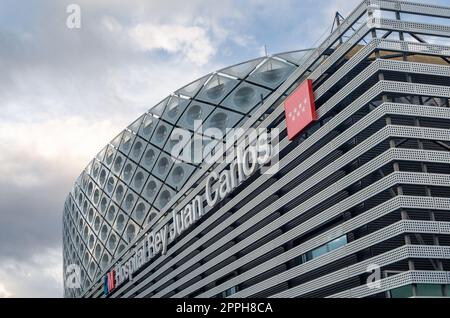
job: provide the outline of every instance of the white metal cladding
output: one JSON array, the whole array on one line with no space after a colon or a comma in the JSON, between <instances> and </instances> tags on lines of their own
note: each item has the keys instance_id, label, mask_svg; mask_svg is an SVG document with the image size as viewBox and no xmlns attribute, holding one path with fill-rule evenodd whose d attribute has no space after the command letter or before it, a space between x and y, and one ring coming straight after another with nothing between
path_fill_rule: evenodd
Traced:
<instances>
[{"instance_id":1,"label":"white metal cladding","mask_svg":"<svg viewBox=\"0 0 450 318\"><path fill-rule=\"evenodd\" d=\"M389 125L377 135L372 136L373 143L369 142L360 145L361 147L353 149L344 160L336 161L335 165L331 165L329 169L324 169L321 177L319 173L313 176L308 180L296 187L297 190L291 190L295 193L300 194L302 190L307 189L322 180L323 176L329 175L332 170L336 170L340 167L339 164L344 165L348 162L348 157L356 157L366 151L372 146L377 144L389 136ZM289 179L298 174L294 170L293 173L285 176L286 179L282 179L257 197L260 200L255 202L251 201L232 216L216 227L216 233L224 229L260 203L263 199L268 197L264 193L272 193L276 191L276 184L279 188L284 184L288 183ZM160 268L152 275L147 278L129 292L130 294L134 291L162 273L173 264L196 249L202 242L206 242L216 234L211 232L194 243L188 248L174 258L171 262ZM286 204L288 200L294 198L285 197L275 202L255 217L246 222L247 227L238 228L234 231L238 234L242 232L249 227ZM232 233L229 233L228 236L220 240L203 251L194 258L190 260L169 275L166 279L174 276L187 266L191 265L206 255L208 251L212 251L220 245L218 243L223 242L223 244L228 242ZM308 165L313 165L315 161L310 158L295 168L299 171L308 169ZM359 178L369 173L369 163L359 169L361 175ZM337 144L332 144L329 150L325 148L320 149L324 153L323 158L327 154L331 151L336 148ZM355 182L358 177L354 177L350 174L347 185L340 187L342 188ZM393 131L400 133L397 137L408 136L408 133L403 134L402 129L398 129L394 127ZM380 165L372 168L374 170L393 159L386 159ZM292 213L285 217L286 221L290 220L291 216L298 213ZM318 202L330 194L322 194L321 199L317 199ZM198 228L199 231L208 225L201 224ZM213 215L220 216L220 210ZM247 241L250 243L254 242L254 238ZM421 135L424 133L415 133L414 136ZM334 211L343 211L335 207ZM413 130L418 131L416 127L411 127ZM384 160L381 156L373 160L379 159ZM324 220L325 221L331 217L327 216ZM317 203L313 202L310 206L313 206ZM315 159L322 157L319 154ZM154 287L157 288L159 284L155 284ZM141 275L146 275L142 272L138 277ZM223 257L227 257L225 253ZM206 265L202 269L206 269ZM149 268L153 266L151 264ZM398 148L397 150L401 152Z\"/></svg>"},{"instance_id":2,"label":"white metal cladding","mask_svg":"<svg viewBox=\"0 0 450 318\"><path fill-rule=\"evenodd\" d=\"M292 249L287 251L276 258L259 265L250 272L246 272L221 285L217 286L199 297L206 297L214 295L221 291L236 285L243 281L262 273L269 269L328 242L363 225L371 222L383 216L402 208L437 209L436 201L440 202L439 208L450 207L450 200L441 198L426 198L420 197L398 196L377 206L361 215L338 226ZM321 224L325 218L338 215L340 211L337 213L331 209L327 215L321 214L309 220L296 229L296 233L302 233ZM297 269L292 269L283 273L283 277L295 277L308 272L310 267L305 267L301 265L304 269L299 273ZM252 292L258 291L258 285L253 285L251 289L236 294L235 297L244 297ZM263 288L270 286L267 282L263 282L259 286ZM274 280L281 282L282 277L279 274ZM246 255L244 259L252 260L252 256ZM283 239L281 236L273 241L279 241Z\"/></svg>"},{"instance_id":3,"label":"white metal cladding","mask_svg":"<svg viewBox=\"0 0 450 318\"><path fill-rule=\"evenodd\" d=\"M409 258L444 259L448 259L450 250L449 247L437 246L409 246L405 245L354 265L344 268L306 283L272 296L274 298L297 297L320 288L322 288L338 282L367 272L368 266L372 264L376 264L381 267ZM384 290L377 290L377 293L382 291Z\"/></svg>"},{"instance_id":4,"label":"white metal cladding","mask_svg":"<svg viewBox=\"0 0 450 318\"><path fill-rule=\"evenodd\" d=\"M441 271L413 271L415 270L401 273L381 280L381 289L369 289L366 284L337 294L329 296L331 298L362 298L385 291L391 290L397 288L407 285L421 283L448 284L450 283L449 276L449 272Z\"/></svg>"},{"instance_id":5,"label":"white metal cladding","mask_svg":"<svg viewBox=\"0 0 450 318\"><path fill-rule=\"evenodd\" d=\"M99 236L99 242L106 242L101 236L102 230L106 225L106 231L116 231L120 240L126 231L115 228L116 224L111 224L112 230L108 228L105 206L111 199L112 205L134 213L129 215L134 219L136 213L127 208L125 198L140 188L138 184L119 182L119 178L126 179L130 173L144 172L132 162L125 161L117 165L117 171L113 171L113 162L106 162L107 157L101 154L106 159L94 177L95 167L91 168L92 178L84 180L82 175L77 181L82 187L76 187L72 193L73 201L67 204L68 210L73 210L63 218L76 224L76 228L66 228L75 234L65 238L65 242L84 241L91 253L96 254L98 245L102 254L102 245L84 238L84 226L88 225L87 237ZM364 14L368 5L376 4L385 9L443 17L448 17L449 8L394 1L364 1L318 49L304 59L305 64L301 66L257 109L252 117L241 125L246 128L253 126L259 119L273 104L277 105L282 97L324 52L355 24ZM245 211L249 211L264 199L265 194L280 188L295 177L295 173L309 167L346 141L355 136L370 124L386 115L417 116L422 118L439 119L448 118L448 109L434 107L402 104L384 103L342 133L288 174L279 177L277 181L244 206ZM340 112L324 125L314 132L281 160L280 166L284 167L292 160L323 138L356 112L382 93L393 93L414 94L449 98L450 91L443 86L387 81L380 81ZM406 62L377 60L357 76L334 96L325 102L318 110L320 120L342 103L343 99L378 71L392 71L405 73L427 74L433 76L448 76L448 67ZM351 71L362 61L375 50L383 49L401 52L413 52L430 55L441 56L449 55L449 47L443 46L382 39L373 39L370 43L356 54L331 77L316 89L316 97L320 98L329 89L335 86L344 75ZM447 141L450 135L448 130L418 127L409 127L388 125L347 153L312 176L317 178L317 183L330 173L345 164L345 159L349 160L358 156L389 137L400 137ZM171 248L168 256L177 255L149 277L156 277L156 273L161 273L182 258L201 244L203 237L190 248L180 251L181 247L209 224L216 220L257 187L263 186L270 178L262 175L197 228ZM375 193L398 183L413 184L445 185L449 181L446 175L432 175L396 172L343 201L355 204L365 199L357 194L366 193L366 199ZM367 164L372 170L386 162L402 159L411 161L448 163L448 156L445 152L421 151L406 149L390 149ZM366 36L373 28L363 22L353 33L351 37L334 51L319 67L310 69L314 72L308 76L314 80L325 74L328 70ZM183 205L202 190L202 182L198 182L211 166L202 166L173 196L165 208L160 209L162 216L175 204ZM383 19L379 21L382 29L448 36L448 28L421 23ZM140 282L137 287L130 289L126 295L131 296L144 285L141 280L149 282L148 272L157 267L163 260L159 257L131 282L119 288L125 290L135 283ZM121 152L135 162L142 155L119 141L114 145L114 155ZM117 199L116 192L107 192L108 181L102 176L102 172L111 170L113 175L112 181L115 187L122 185L126 190ZM258 127L264 127L275 122L282 113L282 108L278 107L260 123ZM448 202L439 198L423 198L425 207L432 207L434 202L444 209L448 209ZM162 221L152 220L148 226L142 226L141 234L132 240L131 246L150 228L162 226L169 218ZM332 213L330 208L312 219L318 221L314 225L308 221L294 229L300 228L305 225L317 226L326 221L326 215ZM213 296L215 291L220 292L230 286L229 282L239 283L238 277L203 294ZM344 187L346 183L357 179L359 169L335 183ZM195 277L191 275L170 285L158 294L162 296L169 291L173 290L189 277ZM87 190L90 180L93 185L92 191L86 200L78 200L79 194ZM188 95L201 90L201 86L189 85L181 90ZM186 295L203 285L204 281L182 291L175 296ZM168 279L164 278L137 296L144 296ZM269 207L271 209L284 206L280 202L286 202L286 198L282 197ZM126 259L127 249L115 254L115 259ZM280 142L280 151L284 150L289 144L286 138ZM316 200L307 200L312 204L318 204L324 198L316 194ZM229 72L223 70L218 73L237 75L235 68L230 68ZM182 200L184 193L197 183L200 184ZM218 227L204 237L213 237L221 229ZM98 291L98 283L93 283L90 295ZM189 269L192 259L178 268ZM96 225L97 216L105 219L105 223ZM332 207L337 209L345 210L345 206L340 203ZM267 228L275 228L280 222L273 221ZM267 249L271 245L266 245L248 255L255 255L256 251ZM330 195L332 190L322 190L322 196ZM131 140L136 144L139 138L134 133ZM221 172L226 165L219 165L214 169ZM354 222L345 222L345 226L356 225L356 218ZM231 216L230 221L243 214L236 213ZM82 255L76 252L74 257L81 261ZM334 234L339 233L344 227L336 227ZM282 121L277 127L284 129L286 124ZM220 277L218 272L206 280ZM138 200L132 200L132 204L137 208ZM91 208L98 211L90 217ZM415 229L419 223L408 223ZM277 262L283 260L279 256L272 261ZM93 277L102 273L87 273ZM299 193L299 186L291 192ZM162 107L160 115L167 114ZM239 72L238 79L246 76ZM203 84L208 81L204 79L198 80ZM449 228L448 224L440 224L445 228ZM110 260L114 256L105 253ZM100 191L106 187L104 196ZM291 255L288 250L283 256ZM376 192L364 191L370 188ZM301 244L299 249L308 245ZM131 125L128 131L134 131ZM361 172L360 177L365 175Z\"/></svg>"},{"instance_id":6,"label":"white metal cladding","mask_svg":"<svg viewBox=\"0 0 450 318\"><path fill-rule=\"evenodd\" d=\"M351 114L352 108L358 108L358 109L363 106L367 104L366 103L374 97L370 97L368 98L364 95L374 96L378 95L384 91L380 88L383 86L377 84L376 89L373 89L373 91L369 91L362 96L365 98L361 98L357 100L351 105L347 107L344 111L341 112L327 124L332 127L325 126L318 131L310 138L306 140L300 146L297 153L301 153L300 151L304 150L305 148L302 149L302 146L309 146L313 145L315 141L322 137L319 133L321 129L324 134L328 133L333 126L332 122L339 120L339 119L343 121L348 118ZM192 237L198 233L204 228L203 224L194 229L192 233L188 234L188 236L183 240L189 240L190 235ZM407 129L411 129L416 132L412 136L408 135L410 137L422 138L425 134L415 129L415 127L410 127ZM205 222L205 226L211 222L217 219L221 214L219 210ZM404 133L404 127L399 127L395 129L395 133L399 133L398 137L405 136L407 135L401 135ZM181 255L187 255L188 251L194 250L196 246L195 242L190 250L183 251ZM286 160L279 163L282 168L285 164L291 161L287 158L283 158ZM227 205L232 206L232 202L234 199L237 203L239 201L235 198L227 204L223 209L224 213L226 210ZM330 151L334 150L338 145L334 143L330 145L329 150ZM313 157L309 159L311 162L316 161L321 158L319 154L318 157ZM434 108L421 106L421 109L425 108L425 110L429 109L429 112L433 112ZM398 108L409 109L409 107L404 107L407 105L401 104L398 105ZM175 251L178 244L182 245L184 243L182 242L175 244L175 247L172 247L172 251ZM156 262L149 266L148 270L154 267L152 266L157 266L158 260ZM343 144L348 139L344 139L345 137L344 133L341 138ZM359 126L363 129L368 126L365 126L366 123L363 123ZM291 152L290 155L292 154L293 158L296 155L295 152ZM448 132L443 131L444 134L448 135ZM426 110L423 114L427 114ZM317 139L313 138L317 135ZM420 112L419 110L414 113ZM416 87L413 84L412 87ZM369 116L374 113L370 113ZM443 139L447 141L447 138ZM292 177L295 175L291 175L291 179ZM253 191L251 188L249 191ZM169 251L168 256L171 252ZM419 106L414 106L413 108ZM325 149L324 147L321 151ZM258 185L256 183L255 187ZM446 111L448 110L444 110L444 112ZM162 268L161 271L162 273Z\"/></svg>"}]
</instances>

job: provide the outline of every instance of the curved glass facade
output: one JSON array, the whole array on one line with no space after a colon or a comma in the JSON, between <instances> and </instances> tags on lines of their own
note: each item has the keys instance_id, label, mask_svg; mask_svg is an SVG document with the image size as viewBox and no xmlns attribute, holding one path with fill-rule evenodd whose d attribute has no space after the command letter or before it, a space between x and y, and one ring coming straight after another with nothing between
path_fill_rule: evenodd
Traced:
<instances>
[{"instance_id":1,"label":"curved glass facade","mask_svg":"<svg viewBox=\"0 0 450 318\"><path fill-rule=\"evenodd\" d=\"M301 50L252 60L226 68L203 77L181 88L145 113L113 139L89 164L79 177L66 201L64 209L64 266L75 264L80 266L82 289L65 290L67 296L81 295L83 290L100 278L104 270L127 248L129 243L153 220L160 217L159 211L166 206L175 193L183 187L192 174L199 169L202 161L176 162L171 156L171 151L180 141L170 138L175 128L180 128L202 138L203 142L224 143L211 136L204 136L204 132L209 128L217 128L225 134L227 129L238 127L244 123L261 104L302 62L308 50ZM201 121L204 127L195 127L195 121Z\"/></svg>"}]
</instances>

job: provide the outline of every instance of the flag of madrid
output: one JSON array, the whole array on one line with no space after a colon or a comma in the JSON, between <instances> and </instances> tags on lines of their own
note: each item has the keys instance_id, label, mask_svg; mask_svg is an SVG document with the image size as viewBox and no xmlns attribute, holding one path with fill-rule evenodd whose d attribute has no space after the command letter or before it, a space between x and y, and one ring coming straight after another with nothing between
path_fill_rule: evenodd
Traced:
<instances>
[{"instance_id":1,"label":"flag of madrid","mask_svg":"<svg viewBox=\"0 0 450 318\"><path fill-rule=\"evenodd\" d=\"M308 125L317 120L316 110L314 96L312 84L312 80L306 80L285 100L284 105L288 135L289 140L295 139Z\"/></svg>"}]
</instances>

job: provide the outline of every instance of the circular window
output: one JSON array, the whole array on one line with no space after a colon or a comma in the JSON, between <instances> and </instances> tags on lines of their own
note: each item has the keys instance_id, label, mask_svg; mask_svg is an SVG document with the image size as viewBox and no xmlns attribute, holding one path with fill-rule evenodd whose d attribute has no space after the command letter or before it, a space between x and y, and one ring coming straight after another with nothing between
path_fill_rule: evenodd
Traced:
<instances>
[{"instance_id":1,"label":"circular window","mask_svg":"<svg viewBox=\"0 0 450 318\"><path fill-rule=\"evenodd\" d=\"M91 262L89 267L89 271L92 277L93 274L94 276L95 270L96 267L94 262Z\"/></svg>"},{"instance_id":2,"label":"circular window","mask_svg":"<svg viewBox=\"0 0 450 318\"><path fill-rule=\"evenodd\" d=\"M133 156L136 157L140 157L141 154L143 149L143 145L142 142L138 141L134 144L133 149Z\"/></svg>"},{"instance_id":3,"label":"circular window","mask_svg":"<svg viewBox=\"0 0 450 318\"><path fill-rule=\"evenodd\" d=\"M101 231L101 238L104 242L106 240L108 232L108 227L105 225L103 225Z\"/></svg>"},{"instance_id":4,"label":"circular window","mask_svg":"<svg viewBox=\"0 0 450 318\"><path fill-rule=\"evenodd\" d=\"M109 194L110 193L112 192L114 188L115 182L114 178L112 176L108 178L108 181L106 185L106 188Z\"/></svg>"},{"instance_id":5,"label":"circular window","mask_svg":"<svg viewBox=\"0 0 450 318\"><path fill-rule=\"evenodd\" d=\"M86 214L88 207L88 203L86 199L83 204L83 214Z\"/></svg>"},{"instance_id":6,"label":"circular window","mask_svg":"<svg viewBox=\"0 0 450 318\"><path fill-rule=\"evenodd\" d=\"M159 143L163 143L167 136L167 128L164 126L159 126L156 132L155 139L156 142Z\"/></svg>"},{"instance_id":7,"label":"circular window","mask_svg":"<svg viewBox=\"0 0 450 318\"><path fill-rule=\"evenodd\" d=\"M89 230L87 226L85 226L83 235L85 240L89 239L88 238L89 232Z\"/></svg>"},{"instance_id":8,"label":"circular window","mask_svg":"<svg viewBox=\"0 0 450 318\"><path fill-rule=\"evenodd\" d=\"M108 242L108 246L110 250L113 250L116 246L117 242L117 238L115 234L112 234L109 239Z\"/></svg>"},{"instance_id":9,"label":"circular window","mask_svg":"<svg viewBox=\"0 0 450 318\"><path fill-rule=\"evenodd\" d=\"M127 182L131 179L132 175L132 171L133 167L131 163L127 163L125 166L123 173L124 180Z\"/></svg>"},{"instance_id":10,"label":"circular window","mask_svg":"<svg viewBox=\"0 0 450 318\"><path fill-rule=\"evenodd\" d=\"M125 245L121 244L118 249L117 253L119 254L123 252L125 248Z\"/></svg>"},{"instance_id":11,"label":"circular window","mask_svg":"<svg viewBox=\"0 0 450 318\"><path fill-rule=\"evenodd\" d=\"M166 157L163 157L158 161L157 170L160 175L166 174L165 173L167 170L169 165L169 161Z\"/></svg>"},{"instance_id":12,"label":"circular window","mask_svg":"<svg viewBox=\"0 0 450 318\"><path fill-rule=\"evenodd\" d=\"M153 180L151 180L147 185L145 189L146 193L146 195L150 198L154 197L156 195L157 185L155 181Z\"/></svg>"},{"instance_id":13,"label":"circular window","mask_svg":"<svg viewBox=\"0 0 450 318\"><path fill-rule=\"evenodd\" d=\"M211 99L217 99L224 95L225 89L225 84L223 83L218 84L218 85L207 90L206 93L207 97Z\"/></svg>"},{"instance_id":14,"label":"circular window","mask_svg":"<svg viewBox=\"0 0 450 318\"><path fill-rule=\"evenodd\" d=\"M140 171L138 172L137 172L134 178L134 186L140 190L144 182L144 174Z\"/></svg>"},{"instance_id":15,"label":"circular window","mask_svg":"<svg viewBox=\"0 0 450 318\"><path fill-rule=\"evenodd\" d=\"M111 205L108 210L107 216L107 220L111 222L114 220L116 212L116 209L114 205Z\"/></svg>"},{"instance_id":16,"label":"circular window","mask_svg":"<svg viewBox=\"0 0 450 318\"><path fill-rule=\"evenodd\" d=\"M164 190L161 194L159 199L161 207L163 207L170 201L171 197L171 195L169 191L168 190Z\"/></svg>"},{"instance_id":17,"label":"circular window","mask_svg":"<svg viewBox=\"0 0 450 318\"><path fill-rule=\"evenodd\" d=\"M125 201L125 202L124 206L126 210L130 210L132 208L135 201L134 195L130 193L126 196Z\"/></svg>"},{"instance_id":18,"label":"circular window","mask_svg":"<svg viewBox=\"0 0 450 318\"><path fill-rule=\"evenodd\" d=\"M80 193L78 197L78 203L81 208L83 198L82 194Z\"/></svg>"},{"instance_id":19,"label":"circular window","mask_svg":"<svg viewBox=\"0 0 450 318\"><path fill-rule=\"evenodd\" d=\"M118 231L122 231L125 225L125 217L122 215L124 214L120 214L117 219L116 222L116 228Z\"/></svg>"},{"instance_id":20,"label":"circular window","mask_svg":"<svg viewBox=\"0 0 450 318\"><path fill-rule=\"evenodd\" d=\"M95 255L96 259L99 259L101 254L102 249L100 244L97 244L96 248L95 249Z\"/></svg>"},{"instance_id":21,"label":"circular window","mask_svg":"<svg viewBox=\"0 0 450 318\"><path fill-rule=\"evenodd\" d=\"M155 154L154 150L150 149L148 149L145 154L144 159L144 164L147 166L151 166L154 162L155 158Z\"/></svg>"},{"instance_id":22,"label":"circular window","mask_svg":"<svg viewBox=\"0 0 450 318\"><path fill-rule=\"evenodd\" d=\"M89 239L89 243L87 244L89 244L89 248L92 249L94 245L95 239L94 235L91 234Z\"/></svg>"},{"instance_id":23,"label":"circular window","mask_svg":"<svg viewBox=\"0 0 450 318\"><path fill-rule=\"evenodd\" d=\"M90 253L86 252L83 259L83 263L86 265L88 264L89 260L89 254Z\"/></svg>"},{"instance_id":24,"label":"circular window","mask_svg":"<svg viewBox=\"0 0 450 318\"><path fill-rule=\"evenodd\" d=\"M261 73L261 78L264 82L271 83L275 83L279 81L283 77L284 73L284 69L282 68L276 68L278 69L273 69L265 71Z\"/></svg>"},{"instance_id":25,"label":"circular window","mask_svg":"<svg viewBox=\"0 0 450 318\"><path fill-rule=\"evenodd\" d=\"M115 196L117 201L120 202L121 202L122 199L124 195L124 187L122 185L118 185L117 189L116 190Z\"/></svg>"},{"instance_id":26,"label":"circular window","mask_svg":"<svg viewBox=\"0 0 450 318\"><path fill-rule=\"evenodd\" d=\"M98 215L95 219L94 224L94 230L97 231L99 230L100 226L101 220L99 216Z\"/></svg>"},{"instance_id":27,"label":"circular window","mask_svg":"<svg viewBox=\"0 0 450 318\"><path fill-rule=\"evenodd\" d=\"M175 183L178 184L183 180L185 173L184 169L180 166L176 166L178 167L175 167L172 173L172 178Z\"/></svg>"},{"instance_id":28,"label":"circular window","mask_svg":"<svg viewBox=\"0 0 450 318\"><path fill-rule=\"evenodd\" d=\"M132 224L130 224L127 228L126 232L126 236L128 240L128 242L131 242L134 238L136 234L136 229L134 225Z\"/></svg>"},{"instance_id":29,"label":"circular window","mask_svg":"<svg viewBox=\"0 0 450 318\"><path fill-rule=\"evenodd\" d=\"M109 256L106 254L104 254L101 260L101 266L103 269L106 268L106 267L109 263Z\"/></svg>"},{"instance_id":30,"label":"circular window","mask_svg":"<svg viewBox=\"0 0 450 318\"><path fill-rule=\"evenodd\" d=\"M93 208L90 208L89 210L88 217L88 221L91 222L93 221L94 213L94 212Z\"/></svg>"},{"instance_id":31,"label":"circular window","mask_svg":"<svg viewBox=\"0 0 450 318\"><path fill-rule=\"evenodd\" d=\"M104 170L102 170L100 174L100 176L99 180L102 185L103 185L106 179L106 171Z\"/></svg>"},{"instance_id":32,"label":"circular window","mask_svg":"<svg viewBox=\"0 0 450 318\"><path fill-rule=\"evenodd\" d=\"M158 215L154 212L152 212L149 216L147 222L149 225L157 216Z\"/></svg>"},{"instance_id":33,"label":"circular window","mask_svg":"<svg viewBox=\"0 0 450 318\"><path fill-rule=\"evenodd\" d=\"M100 205L100 209L103 214L106 210L108 202L106 198L102 198Z\"/></svg>"},{"instance_id":34,"label":"circular window","mask_svg":"<svg viewBox=\"0 0 450 318\"><path fill-rule=\"evenodd\" d=\"M115 172L120 172L121 166L122 168L123 160L121 156L117 156L114 162L114 167L113 167Z\"/></svg>"},{"instance_id":35,"label":"circular window","mask_svg":"<svg viewBox=\"0 0 450 318\"><path fill-rule=\"evenodd\" d=\"M245 108L251 106L250 104L254 98L255 98L256 94L255 90L251 87L241 87L235 94L233 99L236 106L237 106L241 108Z\"/></svg>"},{"instance_id":36,"label":"circular window","mask_svg":"<svg viewBox=\"0 0 450 318\"><path fill-rule=\"evenodd\" d=\"M144 122L143 125L142 132L145 136L149 137L150 133L151 134L153 127L153 119L149 117L147 117Z\"/></svg>"},{"instance_id":37,"label":"circular window","mask_svg":"<svg viewBox=\"0 0 450 318\"><path fill-rule=\"evenodd\" d=\"M224 132L226 132L225 131L227 127L228 117L225 113L220 112L218 113L217 113L212 117L210 121L209 128L217 128Z\"/></svg>"},{"instance_id":38,"label":"circular window","mask_svg":"<svg viewBox=\"0 0 450 318\"><path fill-rule=\"evenodd\" d=\"M202 108L198 105L194 105L189 108L187 112L186 119L189 125L194 125L195 121L197 120L201 120L202 118Z\"/></svg>"},{"instance_id":39,"label":"circular window","mask_svg":"<svg viewBox=\"0 0 450 318\"><path fill-rule=\"evenodd\" d=\"M93 184L91 181L88 186L88 195L91 196L93 191Z\"/></svg>"},{"instance_id":40,"label":"circular window","mask_svg":"<svg viewBox=\"0 0 450 318\"><path fill-rule=\"evenodd\" d=\"M135 211L135 215L138 220L142 220L145 216L145 212L146 208L145 204L141 202L136 207Z\"/></svg>"},{"instance_id":41,"label":"circular window","mask_svg":"<svg viewBox=\"0 0 450 318\"><path fill-rule=\"evenodd\" d=\"M99 202L100 196L100 192L97 188L94 192L94 196L93 199L95 204L97 204Z\"/></svg>"}]
</instances>

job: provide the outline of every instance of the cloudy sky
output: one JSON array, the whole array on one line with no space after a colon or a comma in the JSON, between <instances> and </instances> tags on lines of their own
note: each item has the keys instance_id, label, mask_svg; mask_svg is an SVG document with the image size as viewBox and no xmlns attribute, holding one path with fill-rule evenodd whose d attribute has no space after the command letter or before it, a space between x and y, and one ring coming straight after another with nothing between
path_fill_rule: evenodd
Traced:
<instances>
[{"instance_id":1,"label":"cloudy sky","mask_svg":"<svg viewBox=\"0 0 450 318\"><path fill-rule=\"evenodd\" d=\"M218 1L196 0L126 0L65 1L61 0L30 0L26 1L2 0L0 4L0 159L0 297L62 297L61 221L63 204L74 180L92 157L112 138L147 109L181 86L222 67L260 56L264 53L264 45L273 53L305 48L315 45L316 39L329 31L336 9L346 16L360 0L224 0ZM81 9L81 29L67 29L67 5L77 3Z\"/></svg>"}]
</instances>

